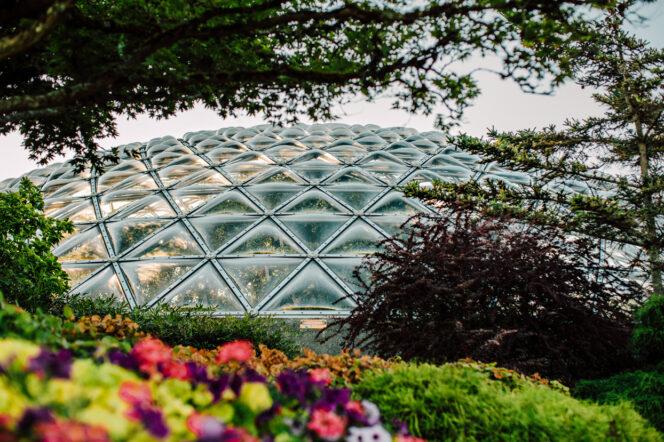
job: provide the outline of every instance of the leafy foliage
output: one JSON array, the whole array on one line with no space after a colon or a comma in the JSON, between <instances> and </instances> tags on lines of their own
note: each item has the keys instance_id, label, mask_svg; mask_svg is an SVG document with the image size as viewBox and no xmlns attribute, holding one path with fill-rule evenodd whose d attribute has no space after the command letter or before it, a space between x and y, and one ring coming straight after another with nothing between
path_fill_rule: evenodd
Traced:
<instances>
[{"instance_id":1,"label":"leafy foliage","mask_svg":"<svg viewBox=\"0 0 664 442\"><path fill-rule=\"evenodd\" d=\"M381 410L386 421L396 419L407 423L413 434L425 437L430 441L469 440L503 441L512 440L546 441L591 440L632 441L662 440L662 436L655 430L626 403L600 406L579 401L564 393L531 381L522 380L512 384L492 379L488 373L460 364L446 364L442 366L403 364L386 371L374 371L366 374L353 390L353 394L374 402Z\"/></svg>"},{"instance_id":2,"label":"leafy foliage","mask_svg":"<svg viewBox=\"0 0 664 442\"><path fill-rule=\"evenodd\" d=\"M460 206L442 213L439 218L423 217L415 220L407 238L402 241L391 239L384 241L385 250L367 261L355 275L360 278L364 270L369 275L360 281L365 288L352 296L357 305L349 317L338 320L335 325L348 327L346 342L349 347L364 346L384 357L399 356L403 358L440 362L451 361L466 357L484 361L496 361L499 365L570 382L582 378L602 376L629 366L629 314L624 309L628 301L638 298L638 286L624 278L621 271L596 265L597 251L593 241L581 238L571 239L558 229L528 225L519 225L505 218L476 217L474 211Z\"/></svg>"},{"instance_id":3,"label":"leafy foliage","mask_svg":"<svg viewBox=\"0 0 664 442\"><path fill-rule=\"evenodd\" d=\"M607 242L608 261L623 254L631 264L649 277L653 293L664 293L662 283L664 234L663 225L656 220L664 214L664 179L663 172L664 133L664 50L655 48L623 31L622 24L632 2L624 1L604 17L591 23L588 29L593 38L583 39L561 49L561 57L568 59L578 84L599 91L592 96L605 112L603 116L567 121L562 128L550 127L539 130L525 130L514 132L490 131L486 140L463 135L450 140L451 144L482 157L486 164L495 162L509 170L528 173L530 184L508 186L489 172L473 182L455 183L435 183L432 189L420 189L414 185L407 187L410 195L443 201L462 201L474 204L481 212L508 213L530 222L554 225L573 233L593 236Z\"/></svg>"},{"instance_id":4,"label":"leafy foliage","mask_svg":"<svg viewBox=\"0 0 664 442\"><path fill-rule=\"evenodd\" d=\"M641 415L648 419L659 431L664 431L664 371L633 371L618 374L607 379L597 380L587 380L579 382L574 389L574 395L580 398L587 399L602 403L613 404L629 401Z\"/></svg>"},{"instance_id":5,"label":"leafy foliage","mask_svg":"<svg viewBox=\"0 0 664 442\"><path fill-rule=\"evenodd\" d=\"M91 316L96 315L101 318L107 315L113 317L120 315L138 324L140 331L156 337L171 345L183 345L212 350L222 343L243 339L259 344L264 344L271 348L280 350L290 356L296 355L299 350L294 338L294 329L285 323L268 317L247 316L241 317L213 317L204 309L181 308L164 305L130 308L127 304L108 298L95 299L77 297L70 299L63 299L63 303L68 306L76 317ZM60 306L55 312L63 312Z\"/></svg>"},{"instance_id":6,"label":"leafy foliage","mask_svg":"<svg viewBox=\"0 0 664 442\"><path fill-rule=\"evenodd\" d=\"M19 129L34 158L45 161L69 148L82 156L81 161L104 162L96 148L96 138L116 135L115 117L122 114L132 117L142 112L165 118L200 103L217 110L223 118L243 109L250 114L264 113L271 121L292 120L304 112L312 119L331 119L333 105L349 94L362 94L370 98L389 88L395 98L395 106L429 113L439 104L456 118L479 92L473 76L449 67L454 62L464 61L477 52L497 54L503 63L499 75L513 79L526 90L542 90L540 84L547 74L555 85L569 74L569 62L556 60L557 50L579 36L579 23L584 21L583 12L612 3L607 0L547 1L535 0L466 0L458 2L428 1L415 5L398 0L380 2L309 0L199 0L191 2L179 0L125 0L110 2L90 0L34 0L2 2L0 15L0 134Z\"/></svg>"},{"instance_id":7,"label":"leafy foliage","mask_svg":"<svg viewBox=\"0 0 664 442\"><path fill-rule=\"evenodd\" d=\"M634 351L639 359L648 363L657 363L664 362L664 296L656 294L651 296L641 308L636 312L635 316L636 322L632 338Z\"/></svg>"},{"instance_id":8,"label":"leafy foliage","mask_svg":"<svg viewBox=\"0 0 664 442\"><path fill-rule=\"evenodd\" d=\"M31 310L38 308L48 308L55 297L64 294L68 289L68 278L55 257L51 252L51 248L60 241L63 235L72 231L74 226L69 222L47 218L43 213L44 203L39 189L26 178L21 181L18 191L10 193L0 193L0 292L11 302Z\"/></svg>"}]
</instances>

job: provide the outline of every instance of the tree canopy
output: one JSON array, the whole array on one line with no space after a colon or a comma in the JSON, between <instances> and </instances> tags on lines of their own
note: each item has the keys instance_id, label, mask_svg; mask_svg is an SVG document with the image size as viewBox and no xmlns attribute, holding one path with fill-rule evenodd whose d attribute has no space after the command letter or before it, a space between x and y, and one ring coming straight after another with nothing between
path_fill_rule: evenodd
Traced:
<instances>
[{"instance_id":1,"label":"tree canopy","mask_svg":"<svg viewBox=\"0 0 664 442\"><path fill-rule=\"evenodd\" d=\"M664 245L664 90L664 50L654 48L624 31L622 25L630 2L625 2L606 16L588 25L592 38L581 40L565 49L562 56L568 59L578 84L599 91L592 96L604 109L604 115L580 120L570 119L561 128L549 127L542 130L525 130L514 132L489 131L488 138L480 139L463 135L450 140L460 148L482 155L484 163L496 162L507 169L529 173L531 180L528 185L511 186L486 174L471 182L459 183L437 183L432 190L421 190L415 184L409 187L410 194L447 201L464 201L486 211L508 213L533 222L555 225L569 231L607 240L607 250L626 255L634 266L646 271L653 290L662 294L662 249Z\"/></svg>"},{"instance_id":2,"label":"tree canopy","mask_svg":"<svg viewBox=\"0 0 664 442\"><path fill-rule=\"evenodd\" d=\"M0 4L0 134L20 130L33 159L45 162L70 149L84 162L100 163L96 140L117 134L115 120L120 115L132 117L145 111L155 118L167 117L200 103L217 110L222 117L241 111L264 114L271 122L291 121L303 113L313 119L331 119L334 105L354 93L371 98L389 89L395 106L428 113L441 106L447 116L458 117L479 90L471 72L452 68L472 55L496 54L502 62L498 75L513 79L530 92L559 82L570 72L569 64L553 56L579 35L579 24L587 20L583 13L612 4L612 0L429 0L415 3L399 0L377 2L313 0L9 0Z\"/></svg>"}]
</instances>

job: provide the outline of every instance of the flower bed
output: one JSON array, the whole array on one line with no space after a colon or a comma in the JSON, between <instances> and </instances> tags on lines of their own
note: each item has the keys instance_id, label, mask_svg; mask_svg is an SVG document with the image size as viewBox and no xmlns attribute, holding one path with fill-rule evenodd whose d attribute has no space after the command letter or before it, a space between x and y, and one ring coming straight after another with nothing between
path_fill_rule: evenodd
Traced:
<instances>
[{"instance_id":1,"label":"flower bed","mask_svg":"<svg viewBox=\"0 0 664 442\"><path fill-rule=\"evenodd\" d=\"M127 352L117 349L95 354L94 358L77 358L67 349L52 350L21 339L0 339L0 432L6 440L25 438L49 441L162 440L236 441L241 442L268 440L281 442L314 440L327 441L417 441L402 426L396 434L390 434L381 423L378 408L370 402L352 400L350 389L333 387L331 372L326 369L296 370L284 369L272 381L246 365L254 356L253 346L244 340L222 345L216 353L215 363L207 366L193 361L184 362L175 358L172 349L157 339L147 337L140 340Z\"/></svg>"}]
</instances>

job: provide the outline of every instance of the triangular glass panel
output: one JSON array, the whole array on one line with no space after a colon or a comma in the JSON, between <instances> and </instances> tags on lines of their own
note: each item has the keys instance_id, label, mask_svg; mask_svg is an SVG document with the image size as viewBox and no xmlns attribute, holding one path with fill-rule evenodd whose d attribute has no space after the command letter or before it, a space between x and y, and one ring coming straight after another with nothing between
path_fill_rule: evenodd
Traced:
<instances>
[{"instance_id":1,"label":"triangular glass panel","mask_svg":"<svg viewBox=\"0 0 664 442\"><path fill-rule=\"evenodd\" d=\"M275 143L279 141L277 138L270 137L262 134L259 134L245 141L245 143L251 147L256 150L262 150L267 148L271 146Z\"/></svg>"},{"instance_id":2,"label":"triangular glass panel","mask_svg":"<svg viewBox=\"0 0 664 442\"><path fill-rule=\"evenodd\" d=\"M178 183L176 187L180 188L187 187L217 187L230 186L232 183L217 171L210 169L204 169L187 177Z\"/></svg>"},{"instance_id":3,"label":"triangular glass panel","mask_svg":"<svg viewBox=\"0 0 664 442\"><path fill-rule=\"evenodd\" d=\"M270 167L270 164L255 164L251 162L245 163L229 164L223 167L226 172L232 179L236 183L243 183L252 178L262 173Z\"/></svg>"},{"instance_id":4,"label":"triangular glass panel","mask_svg":"<svg viewBox=\"0 0 664 442\"><path fill-rule=\"evenodd\" d=\"M368 203L380 193L383 189L379 187L366 185L348 184L341 184L332 186L326 188L326 190L357 211L365 207Z\"/></svg>"},{"instance_id":5,"label":"triangular glass panel","mask_svg":"<svg viewBox=\"0 0 664 442\"><path fill-rule=\"evenodd\" d=\"M331 154L321 150L316 149L307 152L292 160L290 164L306 164L311 166L324 165L336 165L340 164L339 160Z\"/></svg>"},{"instance_id":6,"label":"triangular glass panel","mask_svg":"<svg viewBox=\"0 0 664 442\"><path fill-rule=\"evenodd\" d=\"M130 205L112 217L115 220L145 218L165 218L175 216L175 213L168 202L164 198L163 196L157 194L145 197L135 203Z\"/></svg>"},{"instance_id":7,"label":"triangular glass panel","mask_svg":"<svg viewBox=\"0 0 664 442\"><path fill-rule=\"evenodd\" d=\"M210 250L216 250L259 219L261 217L254 216L230 215L211 215L209 216L190 218L191 222L204 239Z\"/></svg>"},{"instance_id":8,"label":"triangular glass panel","mask_svg":"<svg viewBox=\"0 0 664 442\"><path fill-rule=\"evenodd\" d=\"M412 173L405 178L401 182L402 184L406 184L412 181L421 182L432 182L435 180L441 180L441 177L433 172L425 170L420 170Z\"/></svg>"},{"instance_id":9,"label":"triangular glass panel","mask_svg":"<svg viewBox=\"0 0 664 442\"><path fill-rule=\"evenodd\" d=\"M297 185L274 183L272 184L261 184L246 187L246 190L256 197L268 210L271 210L285 202L302 191L305 187Z\"/></svg>"},{"instance_id":10,"label":"triangular glass panel","mask_svg":"<svg viewBox=\"0 0 664 442\"><path fill-rule=\"evenodd\" d=\"M168 287L184 276L188 271L196 265L199 261L195 260L149 260L143 261L122 262L120 265L132 288L137 305L147 304L160 294Z\"/></svg>"},{"instance_id":11,"label":"triangular glass panel","mask_svg":"<svg viewBox=\"0 0 664 442\"><path fill-rule=\"evenodd\" d=\"M407 172L408 168L400 164L387 161L376 161L361 166L366 170L368 170L388 183L395 183L403 174Z\"/></svg>"},{"instance_id":12,"label":"triangular glass panel","mask_svg":"<svg viewBox=\"0 0 664 442\"><path fill-rule=\"evenodd\" d=\"M411 164L418 164L422 159L426 155L414 147L409 148L402 148L391 150L390 153L401 160Z\"/></svg>"},{"instance_id":13,"label":"triangular glass panel","mask_svg":"<svg viewBox=\"0 0 664 442\"><path fill-rule=\"evenodd\" d=\"M252 214L262 212L252 201L238 190L231 190L210 201L199 209L196 213L196 215L229 214L234 215L241 214Z\"/></svg>"},{"instance_id":14,"label":"triangular glass panel","mask_svg":"<svg viewBox=\"0 0 664 442\"><path fill-rule=\"evenodd\" d=\"M223 255L263 255L272 254L279 255L302 254L303 250L281 229L271 220L267 220L252 229L240 238L229 248L223 251Z\"/></svg>"},{"instance_id":15,"label":"triangular glass panel","mask_svg":"<svg viewBox=\"0 0 664 442\"><path fill-rule=\"evenodd\" d=\"M346 298L347 294L318 264L312 261L279 291L269 304L260 310L275 311L330 310L351 309L355 306Z\"/></svg>"},{"instance_id":16,"label":"triangular glass panel","mask_svg":"<svg viewBox=\"0 0 664 442\"><path fill-rule=\"evenodd\" d=\"M292 232L296 234L301 241L305 243L310 250L314 251L346 222L350 219L350 216L336 215L319 215L312 214L308 215L285 215L279 218Z\"/></svg>"},{"instance_id":17,"label":"triangular glass panel","mask_svg":"<svg viewBox=\"0 0 664 442\"><path fill-rule=\"evenodd\" d=\"M104 265L103 263L63 263L62 268L67 274L69 278L69 287L74 288L78 285L94 272Z\"/></svg>"},{"instance_id":18,"label":"triangular glass panel","mask_svg":"<svg viewBox=\"0 0 664 442\"><path fill-rule=\"evenodd\" d=\"M381 215L377 216L371 216L367 218L377 225L389 235L398 238L405 238L408 234L408 225L404 226L404 223L409 220L409 216L391 215Z\"/></svg>"},{"instance_id":19,"label":"triangular glass panel","mask_svg":"<svg viewBox=\"0 0 664 442\"><path fill-rule=\"evenodd\" d=\"M142 220L130 220L114 222L108 222L106 225L108 229L116 254L121 254L126 250L130 248L162 227L170 221L166 220L154 220L150 219Z\"/></svg>"},{"instance_id":20,"label":"triangular glass panel","mask_svg":"<svg viewBox=\"0 0 664 442\"><path fill-rule=\"evenodd\" d=\"M169 186L182 179L200 171L202 166L196 165L175 165L173 166L169 166L159 171L158 174L164 186Z\"/></svg>"},{"instance_id":21,"label":"triangular glass panel","mask_svg":"<svg viewBox=\"0 0 664 442\"><path fill-rule=\"evenodd\" d=\"M115 190L104 194L99 200L100 209L103 217L108 217L116 213L120 210L154 193L146 190L124 189L122 190Z\"/></svg>"},{"instance_id":22,"label":"triangular glass panel","mask_svg":"<svg viewBox=\"0 0 664 442\"><path fill-rule=\"evenodd\" d=\"M252 180L251 184L254 185L258 184L281 183L299 184L303 184L306 182L304 180L294 173L286 168L282 167L276 167L269 170L264 174Z\"/></svg>"},{"instance_id":23,"label":"triangular glass panel","mask_svg":"<svg viewBox=\"0 0 664 442\"><path fill-rule=\"evenodd\" d=\"M386 144L386 141L382 138L372 133L364 133L358 135L355 141L364 146L372 150L377 149Z\"/></svg>"},{"instance_id":24,"label":"triangular glass panel","mask_svg":"<svg viewBox=\"0 0 664 442\"><path fill-rule=\"evenodd\" d=\"M108 259L108 254L104 243L98 228L94 228L72 237L64 243L56 248L53 253L57 256L60 262L86 261L89 260L104 260Z\"/></svg>"},{"instance_id":25,"label":"triangular glass panel","mask_svg":"<svg viewBox=\"0 0 664 442\"><path fill-rule=\"evenodd\" d=\"M297 173L305 178L310 182L315 183L322 181L333 173L338 169L338 165L323 163L306 162L293 165L292 167Z\"/></svg>"},{"instance_id":26,"label":"triangular glass panel","mask_svg":"<svg viewBox=\"0 0 664 442\"><path fill-rule=\"evenodd\" d=\"M71 291L72 294L79 294L89 298L113 298L122 302L126 301L120 282L112 267L110 266L100 272Z\"/></svg>"},{"instance_id":27,"label":"triangular glass panel","mask_svg":"<svg viewBox=\"0 0 664 442\"><path fill-rule=\"evenodd\" d=\"M173 289L167 297L167 302L171 305L181 307L194 307L199 306L207 308L213 308L219 312L245 312L241 304L237 299L228 285L220 276L212 264L209 262L197 270L182 283Z\"/></svg>"},{"instance_id":28,"label":"triangular glass panel","mask_svg":"<svg viewBox=\"0 0 664 442\"><path fill-rule=\"evenodd\" d=\"M177 256L203 255L203 252L194 239L181 222L178 222L158 234L132 252L128 257L135 258L147 258Z\"/></svg>"},{"instance_id":29,"label":"triangular glass panel","mask_svg":"<svg viewBox=\"0 0 664 442\"><path fill-rule=\"evenodd\" d=\"M356 183L361 184L384 185L380 180L363 172L361 168L357 167L348 167L339 171L326 180L325 184L333 184Z\"/></svg>"},{"instance_id":30,"label":"triangular glass panel","mask_svg":"<svg viewBox=\"0 0 664 442\"><path fill-rule=\"evenodd\" d=\"M379 243L385 239L378 231L364 221L358 220L345 230L324 249L322 253L332 255L358 255L374 253L380 249Z\"/></svg>"},{"instance_id":31,"label":"triangular glass panel","mask_svg":"<svg viewBox=\"0 0 664 442\"><path fill-rule=\"evenodd\" d=\"M233 279L251 306L255 306L268 294L284 280L303 260L299 258L263 257L256 257L254 258L243 258L221 259L219 261L224 269Z\"/></svg>"},{"instance_id":32,"label":"triangular glass panel","mask_svg":"<svg viewBox=\"0 0 664 442\"><path fill-rule=\"evenodd\" d=\"M223 164L233 159L238 157L249 150L245 147L233 146L228 147L219 147L215 149L208 152L207 157L216 165Z\"/></svg>"},{"instance_id":33,"label":"triangular glass panel","mask_svg":"<svg viewBox=\"0 0 664 442\"><path fill-rule=\"evenodd\" d=\"M309 213L313 214L318 213L349 213L348 209L343 206L331 197L318 189L311 189L296 198L279 211L285 213L302 214Z\"/></svg>"},{"instance_id":34,"label":"triangular glass panel","mask_svg":"<svg viewBox=\"0 0 664 442\"><path fill-rule=\"evenodd\" d=\"M142 173L144 174L134 175L129 177L125 179L113 187L114 190L121 190L125 189L130 190L149 190L156 189L157 185L151 175L147 173Z\"/></svg>"},{"instance_id":35,"label":"triangular glass panel","mask_svg":"<svg viewBox=\"0 0 664 442\"><path fill-rule=\"evenodd\" d=\"M339 145L327 149L326 151L334 155L338 159L343 162L347 164L353 163L358 159L364 157L368 152L367 150L361 147L352 145Z\"/></svg>"},{"instance_id":36,"label":"triangular glass panel","mask_svg":"<svg viewBox=\"0 0 664 442\"><path fill-rule=\"evenodd\" d=\"M366 165L377 164L381 164L385 162L394 164L404 166L403 161L398 158L390 153L382 151L377 151L371 153L361 160L358 164Z\"/></svg>"},{"instance_id":37,"label":"triangular glass panel","mask_svg":"<svg viewBox=\"0 0 664 442\"><path fill-rule=\"evenodd\" d=\"M48 198L58 198L69 197L69 198L90 196L91 190L90 182L86 180L76 180L66 185L61 187L57 191L48 194Z\"/></svg>"},{"instance_id":38,"label":"triangular glass panel","mask_svg":"<svg viewBox=\"0 0 664 442\"><path fill-rule=\"evenodd\" d=\"M327 135L311 135L299 140L304 144L313 148L320 148L324 147L335 140L333 138Z\"/></svg>"},{"instance_id":39,"label":"triangular glass panel","mask_svg":"<svg viewBox=\"0 0 664 442\"><path fill-rule=\"evenodd\" d=\"M364 289L354 274L357 269L360 273L360 277L366 282L368 282L369 273L367 269L362 267L363 258L356 258L352 257L348 258L344 257L345 258L327 258L323 259L324 264L328 267L354 292L362 290Z\"/></svg>"},{"instance_id":40,"label":"triangular glass panel","mask_svg":"<svg viewBox=\"0 0 664 442\"><path fill-rule=\"evenodd\" d=\"M96 215L92 203L90 199L86 199L75 205L69 205L64 209L52 215L53 218L60 219L68 219L74 223L82 223L96 221Z\"/></svg>"},{"instance_id":41,"label":"triangular glass panel","mask_svg":"<svg viewBox=\"0 0 664 442\"><path fill-rule=\"evenodd\" d=\"M422 212L422 208L414 200L407 198L400 192L390 192L384 196L368 210L368 213L374 214L395 215L402 215L411 216Z\"/></svg>"},{"instance_id":42,"label":"triangular glass panel","mask_svg":"<svg viewBox=\"0 0 664 442\"><path fill-rule=\"evenodd\" d=\"M270 156L270 157L276 160L281 162L285 162L290 160L296 157L308 149L304 146L295 145L289 144L280 144L269 149L264 152ZM297 143L291 140L290 143Z\"/></svg>"},{"instance_id":43,"label":"triangular glass panel","mask_svg":"<svg viewBox=\"0 0 664 442\"><path fill-rule=\"evenodd\" d=\"M183 213L187 213L201 206L211 199L218 196L227 190L229 188L223 187L197 187L193 188L187 188L170 191L171 195Z\"/></svg>"}]
</instances>

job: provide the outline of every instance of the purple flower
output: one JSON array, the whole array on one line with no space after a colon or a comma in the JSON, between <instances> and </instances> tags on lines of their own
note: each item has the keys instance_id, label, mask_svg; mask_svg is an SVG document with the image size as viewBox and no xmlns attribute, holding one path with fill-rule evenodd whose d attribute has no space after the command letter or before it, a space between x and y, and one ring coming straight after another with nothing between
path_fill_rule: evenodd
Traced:
<instances>
[{"instance_id":1,"label":"purple flower","mask_svg":"<svg viewBox=\"0 0 664 442\"><path fill-rule=\"evenodd\" d=\"M285 395L297 399L302 404L304 404L308 395L311 390L311 384L308 373L303 370L298 371L285 371L277 376L277 382L281 392Z\"/></svg>"},{"instance_id":2,"label":"purple flower","mask_svg":"<svg viewBox=\"0 0 664 442\"><path fill-rule=\"evenodd\" d=\"M39 354L31 359L29 362L28 369L42 377L64 378L66 379L70 377L72 362L72 355L70 351L65 349L57 351L52 351L42 348Z\"/></svg>"},{"instance_id":3,"label":"purple flower","mask_svg":"<svg viewBox=\"0 0 664 442\"><path fill-rule=\"evenodd\" d=\"M337 389L335 388L324 388L322 391L322 397L315 403L314 408L321 408L327 411L333 411L340 407L344 409L346 404L350 401L351 393L350 389L344 388Z\"/></svg>"},{"instance_id":4,"label":"purple flower","mask_svg":"<svg viewBox=\"0 0 664 442\"><path fill-rule=\"evenodd\" d=\"M219 401L224 390L229 386L230 381L230 377L228 374L224 374L216 379L212 379L208 380L208 387L210 392L212 393L214 402Z\"/></svg>"},{"instance_id":5,"label":"purple flower","mask_svg":"<svg viewBox=\"0 0 664 442\"><path fill-rule=\"evenodd\" d=\"M108 353L108 358L111 363L127 369L134 371L138 371L139 366L137 360L129 354L127 354L117 349L111 349Z\"/></svg>"},{"instance_id":6,"label":"purple flower","mask_svg":"<svg viewBox=\"0 0 664 442\"><path fill-rule=\"evenodd\" d=\"M197 384L205 384L209 383L209 379L207 369L204 365L198 364L194 362L187 362L185 365L188 372L188 376L192 383Z\"/></svg>"},{"instance_id":7,"label":"purple flower","mask_svg":"<svg viewBox=\"0 0 664 442\"><path fill-rule=\"evenodd\" d=\"M254 370L250 368L247 368L244 373L245 381L248 382L253 382L266 383L266 378Z\"/></svg>"},{"instance_id":8,"label":"purple flower","mask_svg":"<svg viewBox=\"0 0 664 442\"><path fill-rule=\"evenodd\" d=\"M165 422L161 411L155 407L138 403L133 410L133 414L144 426L150 434L156 438L161 438L165 437L169 434L169 430Z\"/></svg>"},{"instance_id":9,"label":"purple flower","mask_svg":"<svg viewBox=\"0 0 664 442\"><path fill-rule=\"evenodd\" d=\"M25 435L29 434L30 430L40 423L52 422L54 418L50 410L41 406L40 408L26 408L22 416L19 420L17 424L16 430L18 434Z\"/></svg>"}]
</instances>

